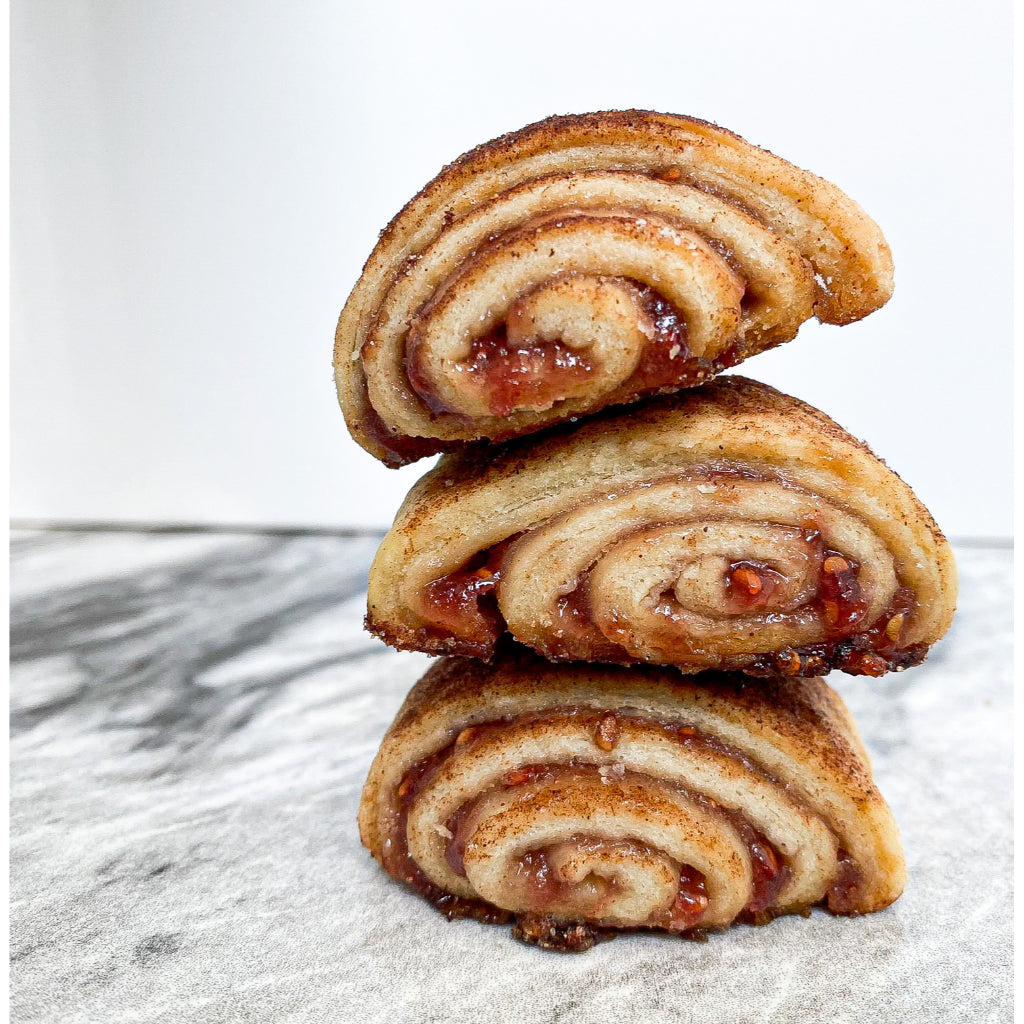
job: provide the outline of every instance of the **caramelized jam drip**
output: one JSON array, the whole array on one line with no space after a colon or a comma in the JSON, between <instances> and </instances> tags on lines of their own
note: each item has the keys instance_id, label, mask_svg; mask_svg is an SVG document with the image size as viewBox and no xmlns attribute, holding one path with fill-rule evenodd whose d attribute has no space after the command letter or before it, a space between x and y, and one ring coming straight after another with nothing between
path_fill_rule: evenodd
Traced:
<instances>
[{"instance_id":1,"label":"caramelized jam drip","mask_svg":"<svg viewBox=\"0 0 1024 1024\"><path fill-rule=\"evenodd\" d=\"M756 675L814 676L822 674L834 667L850 673L876 677L918 664L925 659L928 649L927 644L900 645L906 623L917 607L914 592L908 588L900 588L895 593L887 608L874 624L864 631L832 638L826 642L798 649L788 648L777 653L764 655L745 667L744 671Z\"/></svg>"}]
</instances>

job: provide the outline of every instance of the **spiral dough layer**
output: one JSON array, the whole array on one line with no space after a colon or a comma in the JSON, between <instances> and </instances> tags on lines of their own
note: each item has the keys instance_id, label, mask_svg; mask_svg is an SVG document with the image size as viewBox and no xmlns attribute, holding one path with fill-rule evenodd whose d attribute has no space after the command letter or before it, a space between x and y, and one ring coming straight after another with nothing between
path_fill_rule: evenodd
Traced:
<instances>
[{"instance_id":1,"label":"spiral dough layer","mask_svg":"<svg viewBox=\"0 0 1024 1024\"><path fill-rule=\"evenodd\" d=\"M956 573L949 546L925 509L905 484L867 449L814 409L766 386L734 376L536 440L446 457L412 489L370 570L368 627L396 647L490 658L503 632L552 660L671 664L689 672L715 668L759 674L817 675L836 667L853 674L878 675L919 662L949 626L956 600Z\"/></svg>"},{"instance_id":2,"label":"spiral dough layer","mask_svg":"<svg viewBox=\"0 0 1024 1024\"><path fill-rule=\"evenodd\" d=\"M695 119L639 110L550 118L477 148L447 167L406 206L384 231L341 315L336 336L335 365L339 397L354 439L391 466L479 439L502 440L650 393L692 386L768 347L790 340L809 316L840 325L861 318L885 303L892 292L892 258L877 225L839 189L722 129Z\"/></svg>"},{"instance_id":3,"label":"spiral dough layer","mask_svg":"<svg viewBox=\"0 0 1024 1024\"><path fill-rule=\"evenodd\" d=\"M724 928L737 919L759 923L823 903L833 913L860 914L884 908L903 891L904 863L893 819L872 781L866 754L841 699L819 679L752 680L718 673L686 678L666 669L555 665L525 655L504 657L491 666L470 659L444 658L415 686L380 748L364 790L359 817L362 840L386 869L451 915L514 923L517 938L558 949L583 949L608 930L643 927L689 934Z\"/></svg>"}]
</instances>

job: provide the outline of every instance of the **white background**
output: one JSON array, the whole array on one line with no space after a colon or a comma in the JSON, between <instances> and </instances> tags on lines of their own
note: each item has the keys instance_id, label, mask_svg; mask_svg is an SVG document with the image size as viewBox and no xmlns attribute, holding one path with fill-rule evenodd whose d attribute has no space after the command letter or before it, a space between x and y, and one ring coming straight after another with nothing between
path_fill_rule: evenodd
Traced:
<instances>
[{"instance_id":1,"label":"white background","mask_svg":"<svg viewBox=\"0 0 1024 1024\"><path fill-rule=\"evenodd\" d=\"M712 119L839 184L881 224L895 253L897 293L885 309L846 329L807 324L795 342L745 363L741 370L819 406L872 447L911 484L952 537L1010 535L1010 6L1008 2L704 3L348 3L307 0L16 0L12 5L12 512L20 518L332 526L385 525L424 464L396 472L383 469L348 438L333 392L331 354L336 317L383 224L445 163L473 145L553 113L640 106Z\"/></svg>"}]
</instances>

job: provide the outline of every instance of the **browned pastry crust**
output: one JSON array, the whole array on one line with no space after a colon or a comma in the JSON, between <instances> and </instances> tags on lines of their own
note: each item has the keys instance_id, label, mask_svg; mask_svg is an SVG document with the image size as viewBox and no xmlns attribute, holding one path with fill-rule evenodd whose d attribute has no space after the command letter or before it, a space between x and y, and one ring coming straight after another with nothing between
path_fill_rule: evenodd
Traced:
<instances>
[{"instance_id":1,"label":"browned pastry crust","mask_svg":"<svg viewBox=\"0 0 1024 1024\"><path fill-rule=\"evenodd\" d=\"M727 927L736 920L760 923L821 904L834 913L859 914L880 910L900 896L906 871L895 823L873 782L868 757L842 700L820 678L760 680L714 672L687 678L670 669L552 664L522 652L488 665L471 659L443 658L414 687L382 743L363 791L359 819L361 838L378 862L449 915L515 925L515 937L549 948L580 951L620 929L651 928L692 936Z\"/></svg>"},{"instance_id":2,"label":"browned pastry crust","mask_svg":"<svg viewBox=\"0 0 1024 1024\"><path fill-rule=\"evenodd\" d=\"M692 386L764 349L790 340L808 316L839 325L857 320L884 304L892 292L892 258L880 230L861 208L835 186L716 126L694 118L632 110L549 118L478 147L449 165L407 204L383 232L341 315L336 335L335 368L339 397L353 438L376 457L394 467L475 439L502 440L647 394Z\"/></svg>"},{"instance_id":3,"label":"browned pastry crust","mask_svg":"<svg viewBox=\"0 0 1024 1024\"><path fill-rule=\"evenodd\" d=\"M956 571L949 545L913 492L871 452L820 412L765 385L737 377L724 377L710 384L499 448L482 446L443 458L409 493L370 570L367 627L397 648L490 658L503 632L552 660L673 664L687 672L715 668L752 673L818 675L834 667L853 674L877 675L918 663L949 627L956 601Z\"/></svg>"}]
</instances>

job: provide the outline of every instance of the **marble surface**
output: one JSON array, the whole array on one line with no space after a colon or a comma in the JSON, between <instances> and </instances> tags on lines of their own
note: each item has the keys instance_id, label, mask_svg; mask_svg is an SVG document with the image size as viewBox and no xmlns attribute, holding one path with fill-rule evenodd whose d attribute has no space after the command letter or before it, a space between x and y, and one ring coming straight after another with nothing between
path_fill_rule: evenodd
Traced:
<instances>
[{"instance_id":1,"label":"marble surface","mask_svg":"<svg viewBox=\"0 0 1024 1024\"><path fill-rule=\"evenodd\" d=\"M1011 550L960 546L961 600L955 628L923 667L879 681L832 676L856 716L903 835L910 870L907 892L889 911L859 919L787 918L761 929L741 927L701 945L654 935L629 935L578 956L560 956L516 944L504 929L445 919L384 875L358 843L355 818L360 788L377 745L405 693L427 664L425 656L393 653L361 631L365 575L377 537L16 532L12 540L11 1013L19 1022L382 1022L421 1021L600 1022L1005 1021L1011 1016Z\"/></svg>"}]
</instances>

